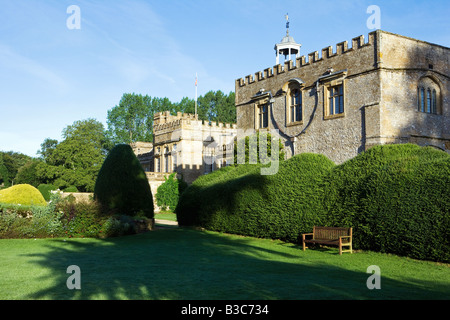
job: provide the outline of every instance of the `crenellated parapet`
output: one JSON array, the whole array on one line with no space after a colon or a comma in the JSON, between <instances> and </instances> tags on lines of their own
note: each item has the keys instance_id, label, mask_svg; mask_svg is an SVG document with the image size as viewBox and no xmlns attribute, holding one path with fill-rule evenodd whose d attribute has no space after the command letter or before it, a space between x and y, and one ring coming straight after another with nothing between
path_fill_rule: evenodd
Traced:
<instances>
[{"instance_id":1,"label":"crenellated parapet","mask_svg":"<svg viewBox=\"0 0 450 320\"><path fill-rule=\"evenodd\" d=\"M193 115L195 114L177 112L177 115L171 115L169 111L154 113L153 131L155 135L162 132L167 131L173 131L178 129L191 127L194 128L207 128L205 127L224 129L235 129L237 128L236 124L225 123L219 122L220 123L213 122L209 123L198 119L198 115Z\"/></svg>"},{"instance_id":2,"label":"crenellated parapet","mask_svg":"<svg viewBox=\"0 0 450 320\"><path fill-rule=\"evenodd\" d=\"M291 71L297 70L314 64L320 62L324 62L330 59L348 54L367 47L374 46L376 42L377 30L368 34L368 40L366 43L364 36L361 35L352 39L350 48L347 40L336 44L334 52L332 45L322 49L320 53L317 51L310 53L306 56L301 56L294 61L292 60L285 61L284 65L278 64L271 68L267 68L262 71L259 71L254 74L247 75L246 77L237 79L236 82L236 87L241 87L268 79L281 74L288 73Z\"/></svg>"}]
</instances>

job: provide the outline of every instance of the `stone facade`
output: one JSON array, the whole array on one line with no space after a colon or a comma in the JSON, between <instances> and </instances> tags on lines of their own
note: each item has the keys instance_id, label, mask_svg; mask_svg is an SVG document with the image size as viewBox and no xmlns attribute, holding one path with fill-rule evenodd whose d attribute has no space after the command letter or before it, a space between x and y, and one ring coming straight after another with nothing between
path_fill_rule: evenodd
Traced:
<instances>
[{"instance_id":1,"label":"stone facade","mask_svg":"<svg viewBox=\"0 0 450 320\"><path fill-rule=\"evenodd\" d=\"M143 143L133 146L136 154L148 176L149 181L164 181L164 177L174 172L189 184L202 174L208 173L233 162L233 140L236 135L236 124L210 123L205 123L195 115L178 113L175 117L167 111L154 114L153 131L154 139L153 144L148 143L148 152L139 153L138 149L144 149Z\"/></svg>"},{"instance_id":2,"label":"stone facade","mask_svg":"<svg viewBox=\"0 0 450 320\"><path fill-rule=\"evenodd\" d=\"M332 46L322 49L320 58L317 51L290 61L236 80L235 87L237 115L237 128L245 130L277 130L285 144L285 150L287 157L304 152L321 153L337 163L342 163L374 145L392 143L415 143L421 145L429 145L450 152L450 48L378 30L368 34L367 43L362 35L353 39L350 47L346 41L337 44L334 52Z\"/></svg>"}]
</instances>

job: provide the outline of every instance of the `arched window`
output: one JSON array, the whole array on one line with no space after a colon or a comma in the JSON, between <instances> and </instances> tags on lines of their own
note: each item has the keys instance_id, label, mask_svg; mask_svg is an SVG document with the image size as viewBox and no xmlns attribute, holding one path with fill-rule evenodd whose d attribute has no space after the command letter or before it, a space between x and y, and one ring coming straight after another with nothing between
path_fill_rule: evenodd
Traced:
<instances>
[{"instance_id":1,"label":"arched window","mask_svg":"<svg viewBox=\"0 0 450 320\"><path fill-rule=\"evenodd\" d=\"M164 157L164 172L169 172L169 151L167 147L165 148Z\"/></svg>"},{"instance_id":2,"label":"arched window","mask_svg":"<svg viewBox=\"0 0 450 320\"><path fill-rule=\"evenodd\" d=\"M298 89L293 89L290 93L290 122L298 122L302 121L302 98L301 91Z\"/></svg>"},{"instance_id":3,"label":"arched window","mask_svg":"<svg viewBox=\"0 0 450 320\"><path fill-rule=\"evenodd\" d=\"M438 84L434 80L429 77L424 77L419 81L418 90L418 111L421 112L433 114L438 114L439 112L440 105L439 101L440 97L440 92Z\"/></svg>"},{"instance_id":4,"label":"arched window","mask_svg":"<svg viewBox=\"0 0 450 320\"><path fill-rule=\"evenodd\" d=\"M172 148L172 160L173 168L173 172L177 172L177 144L174 144Z\"/></svg>"},{"instance_id":5,"label":"arched window","mask_svg":"<svg viewBox=\"0 0 450 320\"><path fill-rule=\"evenodd\" d=\"M259 106L259 128L267 128L268 126L268 105L266 104L262 104L264 105Z\"/></svg>"}]
</instances>

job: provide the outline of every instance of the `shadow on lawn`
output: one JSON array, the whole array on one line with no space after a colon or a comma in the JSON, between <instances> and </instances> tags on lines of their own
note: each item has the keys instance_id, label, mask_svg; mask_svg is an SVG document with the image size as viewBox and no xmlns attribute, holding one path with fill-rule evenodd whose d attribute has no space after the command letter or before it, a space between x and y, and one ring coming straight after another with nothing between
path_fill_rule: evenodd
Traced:
<instances>
[{"instance_id":1,"label":"shadow on lawn","mask_svg":"<svg viewBox=\"0 0 450 320\"><path fill-rule=\"evenodd\" d=\"M55 240L50 243L48 253L28 255L31 261L50 271L49 275L44 276L39 280L54 280L52 286L34 292L23 299L114 299L231 300L260 300L334 299L447 299L441 296L449 288L438 287L425 281L421 283L406 283L382 278L382 290L369 290L366 286L367 274L364 266L360 272L346 270L323 261L323 255L330 255L329 259L341 264L344 259L353 259L358 255L338 256L335 251L321 252L311 250L303 253L299 247L292 247L277 251L265 248L248 238L229 237L214 233L204 232L186 228L167 228L138 235L104 240L81 239ZM81 290L69 290L66 285L66 281L70 275L66 271L69 265L78 265L81 271Z\"/></svg>"}]
</instances>

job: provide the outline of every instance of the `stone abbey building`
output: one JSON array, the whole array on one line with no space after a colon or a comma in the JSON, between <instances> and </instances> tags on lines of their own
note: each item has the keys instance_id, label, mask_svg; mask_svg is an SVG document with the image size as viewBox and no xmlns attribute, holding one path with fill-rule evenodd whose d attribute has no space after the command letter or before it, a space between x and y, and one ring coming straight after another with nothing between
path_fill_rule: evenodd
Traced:
<instances>
[{"instance_id":1,"label":"stone abbey building","mask_svg":"<svg viewBox=\"0 0 450 320\"><path fill-rule=\"evenodd\" d=\"M432 146L450 152L450 48L378 30L370 33L366 42L362 35L351 40L351 48L346 41L337 44L335 50L331 46L309 54L307 58L299 55L300 47L288 33L276 47L278 61L280 52L288 57L295 52L295 59L286 59L284 63L236 80L235 88L238 129L277 130L286 147L285 152L287 157L304 152L321 153L337 163L342 163L374 145L394 143L413 143L424 146Z\"/></svg>"}]
</instances>

